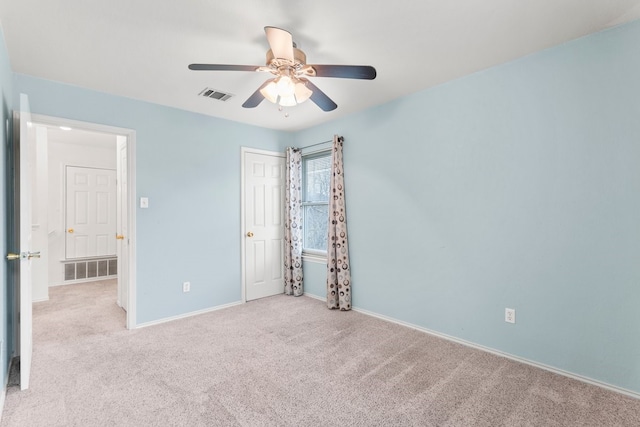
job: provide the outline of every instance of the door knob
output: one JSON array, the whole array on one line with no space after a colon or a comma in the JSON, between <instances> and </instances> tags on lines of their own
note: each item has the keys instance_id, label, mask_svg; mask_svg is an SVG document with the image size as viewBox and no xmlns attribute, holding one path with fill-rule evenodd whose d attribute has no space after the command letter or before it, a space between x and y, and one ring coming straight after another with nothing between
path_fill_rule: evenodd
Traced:
<instances>
[{"instance_id":1,"label":"door knob","mask_svg":"<svg viewBox=\"0 0 640 427\"><path fill-rule=\"evenodd\" d=\"M122 235L116 235L116 239L119 240L123 240L124 238L124 236Z\"/></svg>"},{"instance_id":2,"label":"door knob","mask_svg":"<svg viewBox=\"0 0 640 427\"><path fill-rule=\"evenodd\" d=\"M66 231L69 233L74 233L74 229L72 228L70 228Z\"/></svg>"},{"instance_id":3,"label":"door knob","mask_svg":"<svg viewBox=\"0 0 640 427\"><path fill-rule=\"evenodd\" d=\"M253 237L254 235L254 233L252 232L248 232L247 235L247 237Z\"/></svg>"},{"instance_id":4,"label":"door knob","mask_svg":"<svg viewBox=\"0 0 640 427\"><path fill-rule=\"evenodd\" d=\"M31 259L32 258L40 258L41 256L40 251L36 252L28 252L20 254L10 253L6 256L7 260L15 260L23 258Z\"/></svg>"}]
</instances>

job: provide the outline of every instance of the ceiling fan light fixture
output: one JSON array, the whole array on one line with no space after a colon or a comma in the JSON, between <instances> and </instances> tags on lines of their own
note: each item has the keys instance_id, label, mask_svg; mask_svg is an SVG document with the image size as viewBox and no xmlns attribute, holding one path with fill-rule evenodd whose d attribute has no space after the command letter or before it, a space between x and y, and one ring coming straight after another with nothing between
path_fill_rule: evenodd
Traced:
<instances>
[{"instance_id":1,"label":"ceiling fan light fixture","mask_svg":"<svg viewBox=\"0 0 640 427\"><path fill-rule=\"evenodd\" d=\"M305 83L294 77L292 77L286 74L278 77L271 81L259 91L263 97L272 103L277 104L283 107L292 107L309 99L313 92L307 87Z\"/></svg>"},{"instance_id":2,"label":"ceiling fan light fixture","mask_svg":"<svg viewBox=\"0 0 640 427\"><path fill-rule=\"evenodd\" d=\"M268 83L265 87L260 90L260 92L264 97L266 99L271 102L275 104L277 102L278 98L278 90L277 85L275 81L270 81L272 82Z\"/></svg>"},{"instance_id":3,"label":"ceiling fan light fixture","mask_svg":"<svg viewBox=\"0 0 640 427\"><path fill-rule=\"evenodd\" d=\"M277 79L277 83L278 94L282 97L288 97L294 95L295 91L295 87L293 82L291 78L287 75L283 75Z\"/></svg>"},{"instance_id":4,"label":"ceiling fan light fixture","mask_svg":"<svg viewBox=\"0 0 640 427\"><path fill-rule=\"evenodd\" d=\"M284 107L291 107L297 105L295 96L292 94L290 95L281 95L279 99L279 105L283 106Z\"/></svg>"},{"instance_id":5,"label":"ceiling fan light fixture","mask_svg":"<svg viewBox=\"0 0 640 427\"><path fill-rule=\"evenodd\" d=\"M297 103L301 103L305 101L310 98L310 97L313 93L313 91L308 88L307 87L303 82L299 81L295 84L295 98L297 102Z\"/></svg>"}]
</instances>

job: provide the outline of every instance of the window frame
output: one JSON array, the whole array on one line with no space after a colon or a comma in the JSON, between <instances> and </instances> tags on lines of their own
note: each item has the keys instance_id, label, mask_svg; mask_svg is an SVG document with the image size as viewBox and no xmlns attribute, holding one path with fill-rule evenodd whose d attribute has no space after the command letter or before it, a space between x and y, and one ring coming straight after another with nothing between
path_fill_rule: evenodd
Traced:
<instances>
[{"instance_id":1,"label":"window frame","mask_svg":"<svg viewBox=\"0 0 640 427\"><path fill-rule=\"evenodd\" d=\"M331 159L331 147L319 150L307 154L303 153L302 156L302 201L301 200L303 221L302 255L303 260L321 263L326 263L327 257L327 249L322 250L307 248L304 247L305 241L304 237L306 220L305 215L305 206L325 206L329 207L329 196L326 201L306 201L307 167L306 161L324 157Z\"/></svg>"}]
</instances>

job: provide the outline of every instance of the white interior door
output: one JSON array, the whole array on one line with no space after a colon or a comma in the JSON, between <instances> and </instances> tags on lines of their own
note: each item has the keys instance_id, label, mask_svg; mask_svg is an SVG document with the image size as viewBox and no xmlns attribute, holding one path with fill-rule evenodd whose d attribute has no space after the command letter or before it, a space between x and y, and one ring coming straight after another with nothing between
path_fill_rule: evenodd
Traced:
<instances>
[{"instance_id":1,"label":"white interior door","mask_svg":"<svg viewBox=\"0 0 640 427\"><path fill-rule=\"evenodd\" d=\"M88 168L84 167L66 166L66 240L65 244L66 259L116 255L116 171L109 169Z\"/></svg>"},{"instance_id":2,"label":"white interior door","mask_svg":"<svg viewBox=\"0 0 640 427\"><path fill-rule=\"evenodd\" d=\"M243 167L244 171L244 206L245 258L244 274L245 280L245 297L247 301L273 295L284 293L283 268L284 215L284 170L285 160L283 154L276 153L272 154L244 151Z\"/></svg>"},{"instance_id":3,"label":"white interior door","mask_svg":"<svg viewBox=\"0 0 640 427\"><path fill-rule=\"evenodd\" d=\"M16 163L17 173L17 185L16 194L19 198L19 268L19 280L18 305L20 369L20 387L22 391L29 388L32 354L32 259L40 257L38 252L32 252L32 231L31 188L30 183L32 172L32 162L33 158L30 154L31 148L35 143L35 129L32 125L29 104L27 95L21 93L20 98L19 131L18 147L17 152L19 159Z\"/></svg>"},{"instance_id":4,"label":"white interior door","mask_svg":"<svg viewBox=\"0 0 640 427\"><path fill-rule=\"evenodd\" d=\"M32 264L32 294L33 302L45 301L49 299L49 260L48 256L49 236L49 220L48 201L49 187L48 164L48 141L47 128L40 125L35 125L35 143L30 145L29 149L31 153L30 163L32 172L30 185L32 198L31 200L32 246L40 252L40 259Z\"/></svg>"},{"instance_id":5,"label":"white interior door","mask_svg":"<svg viewBox=\"0 0 640 427\"><path fill-rule=\"evenodd\" d=\"M129 267L128 263L129 255L129 246L128 205L127 146L126 136L117 136L117 151L118 155L117 170L117 192L116 209L117 213L116 220L117 239L118 273L118 305L128 312L128 285Z\"/></svg>"}]
</instances>

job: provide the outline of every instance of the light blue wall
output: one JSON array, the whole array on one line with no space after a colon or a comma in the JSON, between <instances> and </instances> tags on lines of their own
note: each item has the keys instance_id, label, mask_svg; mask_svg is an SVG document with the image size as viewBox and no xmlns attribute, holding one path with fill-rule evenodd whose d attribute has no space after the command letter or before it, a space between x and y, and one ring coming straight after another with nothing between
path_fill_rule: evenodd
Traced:
<instances>
[{"instance_id":1,"label":"light blue wall","mask_svg":"<svg viewBox=\"0 0 640 427\"><path fill-rule=\"evenodd\" d=\"M304 293L312 296L324 298L326 297L326 286L327 268L326 264L317 262L303 260L304 288Z\"/></svg>"},{"instance_id":2,"label":"light blue wall","mask_svg":"<svg viewBox=\"0 0 640 427\"><path fill-rule=\"evenodd\" d=\"M2 245L1 254L3 256L8 253L8 207L7 200L9 196L7 174L8 167L7 163L8 159L9 143L11 139L12 84L12 74L3 33L0 27L0 95L2 119L1 123L0 140L1 147L0 152L0 188L2 192L0 199L0 210L2 217L0 224L0 245ZM0 339L2 343L0 347L0 380L3 388L7 380L10 351L12 344L11 328L12 302L13 295L10 288L6 261L2 260L0 264L0 281L2 290L0 294Z\"/></svg>"},{"instance_id":3,"label":"light blue wall","mask_svg":"<svg viewBox=\"0 0 640 427\"><path fill-rule=\"evenodd\" d=\"M137 197L149 197L150 209L137 209L137 324L143 323L235 302L241 300L240 231L240 146L282 151L292 135L152 104L118 97L15 73L14 92L16 96L21 92L29 94L33 113L103 124L136 130ZM191 292L182 293L182 281L191 281Z\"/></svg>"},{"instance_id":4,"label":"light blue wall","mask_svg":"<svg viewBox=\"0 0 640 427\"><path fill-rule=\"evenodd\" d=\"M640 393L640 21L559 46L339 120L295 134L297 146L305 146L339 134L345 136L344 155L354 306ZM305 263L305 278L315 290L325 271ZM504 322L505 307L517 309L517 325Z\"/></svg>"}]
</instances>

